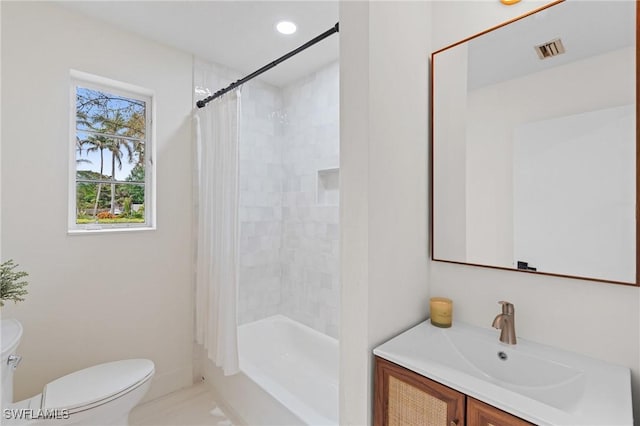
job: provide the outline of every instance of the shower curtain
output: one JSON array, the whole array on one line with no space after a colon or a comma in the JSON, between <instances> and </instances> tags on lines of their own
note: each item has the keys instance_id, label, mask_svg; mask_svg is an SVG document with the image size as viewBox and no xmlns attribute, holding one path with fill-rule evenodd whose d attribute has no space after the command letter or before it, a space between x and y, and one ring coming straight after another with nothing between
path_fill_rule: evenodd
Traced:
<instances>
[{"instance_id":1,"label":"shower curtain","mask_svg":"<svg viewBox=\"0 0 640 426\"><path fill-rule=\"evenodd\" d=\"M205 107L198 110L195 114L197 162L197 212L196 225L197 229L196 266L196 340L206 348L208 356L227 376L239 372L238 359L237 328L236 310L238 275L238 210L239 188L238 184L240 91L235 90L211 102Z\"/></svg>"}]
</instances>

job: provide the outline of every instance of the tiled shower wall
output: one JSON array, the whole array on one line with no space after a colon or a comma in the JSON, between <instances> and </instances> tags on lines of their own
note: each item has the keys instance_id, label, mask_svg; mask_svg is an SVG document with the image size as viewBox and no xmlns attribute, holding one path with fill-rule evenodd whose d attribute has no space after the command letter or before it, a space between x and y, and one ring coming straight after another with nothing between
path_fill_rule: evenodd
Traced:
<instances>
[{"instance_id":1,"label":"tiled shower wall","mask_svg":"<svg viewBox=\"0 0 640 426\"><path fill-rule=\"evenodd\" d=\"M318 200L318 171L338 168L339 160L338 63L325 67L282 90L255 80L245 85L242 90L242 111L240 135L240 279L238 293L238 322L242 324L280 313L334 337L338 335L339 309L338 205L335 198ZM196 62L194 66L194 82L196 86L214 91L239 78L237 74L223 67ZM207 96L195 94L197 99Z\"/></svg>"},{"instance_id":2,"label":"tiled shower wall","mask_svg":"<svg viewBox=\"0 0 640 426\"><path fill-rule=\"evenodd\" d=\"M243 87L239 154L240 158L240 197L239 201L240 229L240 263L238 297L238 317L241 324L279 313L279 308L281 301L281 265L280 256L282 237L282 127L278 113L282 107L282 98L278 89L258 82L252 82Z\"/></svg>"},{"instance_id":3,"label":"tiled shower wall","mask_svg":"<svg viewBox=\"0 0 640 426\"><path fill-rule=\"evenodd\" d=\"M324 175L333 174L336 181L339 164L339 65L335 63L283 89L283 107L288 121L284 129L282 163L284 172L283 197L282 290L281 313L291 318L337 338L339 325L339 230L337 197L322 197Z\"/></svg>"}]
</instances>

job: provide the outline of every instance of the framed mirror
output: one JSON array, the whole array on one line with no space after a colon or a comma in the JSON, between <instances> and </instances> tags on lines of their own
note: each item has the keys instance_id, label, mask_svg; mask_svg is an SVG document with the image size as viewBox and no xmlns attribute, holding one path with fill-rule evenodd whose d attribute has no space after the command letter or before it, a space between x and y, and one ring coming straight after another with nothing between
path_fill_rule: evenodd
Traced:
<instances>
[{"instance_id":1,"label":"framed mirror","mask_svg":"<svg viewBox=\"0 0 640 426\"><path fill-rule=\"evenodd\" d=\"M637 223L638 175L638 1L569 1L559 1L435 52L431 55L431 186L431 251L433 260L638 286L638 230Z\"/></svg>"}]
</instances>

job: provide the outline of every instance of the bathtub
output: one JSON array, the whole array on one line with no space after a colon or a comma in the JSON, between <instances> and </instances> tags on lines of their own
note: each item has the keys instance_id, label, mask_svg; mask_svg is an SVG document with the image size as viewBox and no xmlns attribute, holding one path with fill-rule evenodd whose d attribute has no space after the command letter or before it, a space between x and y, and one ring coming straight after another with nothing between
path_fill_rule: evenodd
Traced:
<instances>
[{"instance_id":1,"label":"bathtub","mask_svg":"<svg viewBox=\"0 0 640 426\"><path fill-rule=\"evenodd\" d=\"M277 315L240 326L238 332L240 374L226 377L210 362L205 371L211 378L210 384L218 401L232 419L241 424L256 425L338 425L338 341L281 315Z\"/></svg>"}]
</instances>

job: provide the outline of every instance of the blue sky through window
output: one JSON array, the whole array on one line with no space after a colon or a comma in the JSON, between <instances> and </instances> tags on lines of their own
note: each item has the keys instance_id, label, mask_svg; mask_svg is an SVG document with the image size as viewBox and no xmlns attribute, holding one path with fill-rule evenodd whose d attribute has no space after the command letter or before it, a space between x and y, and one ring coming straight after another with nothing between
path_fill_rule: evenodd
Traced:
<instances>
[{"instance_id":1,"label":"blue sky through window","mask_svg":"<svg viewBox=\"0 0 640 426\"><path fill-rule=\"evenodd\" d=\"M146 105L144 101L82 87L78 87L76 93L76 136L78 144L76 148L76 167L78 171L91 171L99 174L102 164L102 173L105 178L113 178L119 181L124 181L130 174L135 165L141 162L144 149ZM115 171L112 161L116 153ZM123 136L126 138L108 137L113 135Z\"/></svg>"}]
</instances>

